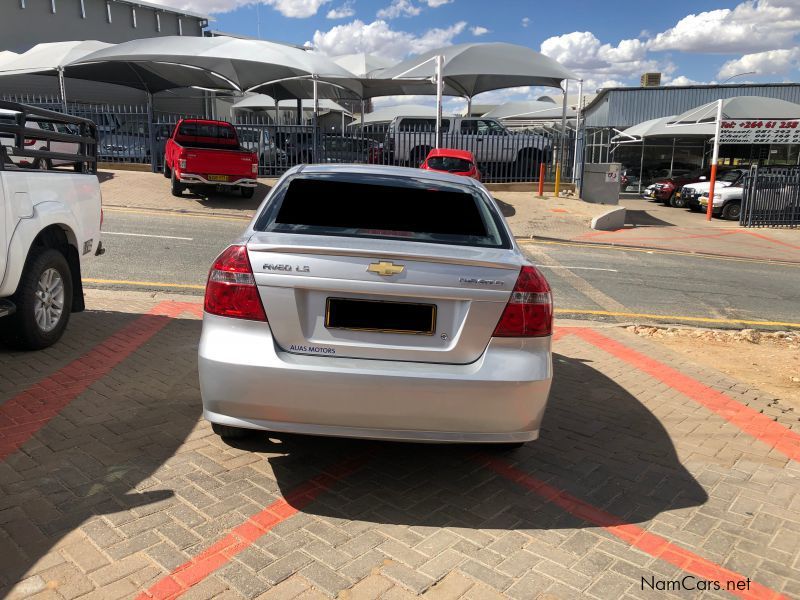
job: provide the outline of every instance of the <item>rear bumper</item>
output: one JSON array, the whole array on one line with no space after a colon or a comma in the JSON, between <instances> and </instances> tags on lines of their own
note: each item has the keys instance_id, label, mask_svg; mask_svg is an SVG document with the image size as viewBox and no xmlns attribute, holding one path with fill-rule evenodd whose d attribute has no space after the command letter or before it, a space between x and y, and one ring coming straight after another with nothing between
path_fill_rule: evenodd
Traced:
<instances>
[{"instance_id":1,"label":"rear bumper","mask_svg":"<svg viewBox=\"0 0 800 600\"><path fill-rule=\"evenodd\" d=\"M214 423L256 429L304 434L409 441L491 443L532 441L537 438L549 393L552 377L550 338L520 340L493 338L483 355L474 363L463 365L437 364L300 355L285 352L276 345L268 324L205 315L199 351L199 378L205 418Z\"/></svg>"},{"instance_id":2,"label":"rear bumper","mask_svg":"<svg viewBox=\"0 0 800 600\"><path fill-rule=\"evenodd\" d=\"M239 187L256 187L257 183L256 179L245 177L239 178L235 180L226 182L211 181L201 175L182 173L179 177L179 182L186 184L222 186Z\"/></svg>"}]
</instances>

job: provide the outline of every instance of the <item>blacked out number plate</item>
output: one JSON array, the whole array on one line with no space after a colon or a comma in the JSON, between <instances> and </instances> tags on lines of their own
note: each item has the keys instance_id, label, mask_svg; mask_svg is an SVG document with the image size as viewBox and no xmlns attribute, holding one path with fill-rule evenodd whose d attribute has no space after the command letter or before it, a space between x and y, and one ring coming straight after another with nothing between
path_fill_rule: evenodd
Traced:
<instances>
[{"instance_id":1,"label":"blacked out number plate","mask_svg":"<svg viewBox=\"0 0 800 600\"><path fill-rule=\"evenodd\" d=\"M325 326L330 329L344 329L388 333L431 335L435 332L436 320L436 305L387 301L361 300L344 298L328 297L326 303Z\"/></svg>"}]
</instances>

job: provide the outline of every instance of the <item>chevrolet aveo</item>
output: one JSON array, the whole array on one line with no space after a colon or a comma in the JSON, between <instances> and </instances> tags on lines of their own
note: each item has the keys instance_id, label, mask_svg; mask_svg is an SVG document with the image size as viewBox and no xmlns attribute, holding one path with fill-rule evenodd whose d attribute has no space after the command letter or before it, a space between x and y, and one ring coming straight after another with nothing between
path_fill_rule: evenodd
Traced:
<instances>
[{"instance_id":1,"label":"chevrolet aveo","mask_svg":"<svg viewBox=\"0 0 800 600\"><path fill-rule=\"evenodd\" d=\"M222 438L242 437L253 430L405 441L490 443L511 446L537 439L551 384L552 297L548 282L523 255L491 196L479 182L461 177L409 168L346 165L293 167L277 183L242 236L219 255L211 269L207 283L198 368L205 417Z\"/></svg>"}]
</instances>

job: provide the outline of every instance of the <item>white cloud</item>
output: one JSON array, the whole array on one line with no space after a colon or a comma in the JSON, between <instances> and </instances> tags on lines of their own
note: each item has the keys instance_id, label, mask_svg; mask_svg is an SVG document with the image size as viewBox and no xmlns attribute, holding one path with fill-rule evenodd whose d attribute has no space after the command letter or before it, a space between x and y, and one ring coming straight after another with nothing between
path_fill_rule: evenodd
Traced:
<instances>
[{"instance_id":1,"label":"white cloud","mask_svg":"<svg viewBox=\"0 0 800 600\"><path fill-rule=\"evenodd\" d=\"M530 18L528 17L523 17L521 21L521 23L522 27L526 28L529 26L530 22Z\"/></svg>"},{"instance_id":2,"label":"white cloud","mask_svg":"<svg viewBox=\"0 0 800 600\"><path fill-rule=\"evenodd\" d=\"M352 2L348 1L341 6L336 8L331 9L326 16L327 19L342 19L351 17L355 15L355 10Z\"/></svg>"},{"instance_id":3,"label":"white cloud","mask_svg":"<svg viewBox=\"0 0 800 600\"><path fill-rule=\"evenodd\" d=\"M393 0L391 4L377 12L377 17L380 19L393 19L401 16L410 17L419 15L421 11L420 7L412 3L411 0Z\"/></svg>"},{"instance_id":4,"label":"white cloud","mask_svg":"<svg viewBox=\"0 0 800 600\"><path fill-rule=\"evenodd\" d=\"M637 80L641 73L649 71L660 71L668 74L674 71L674 65L653 60L648 57L646 44L639 39L628 39L620 41L616 46L604 44L592 33L587 31L582 32L578 31L546 39L541 45L541 52L554 59L583 77L587 92L600 87L614 87L623 85L626 80Z\"/></svg>"},{"instance_id":5,"label":"white cloud","mask_svg":"<svg viewBox=\"0 0 800 600\"><path fill-rule=\"evenodd\" d=\"M353 22L336 26L325 32L318 30L314 33L312 43L313 47L329 56L333 56L361 52L369 53L398 61L409 55L422 53L435 48L451 44L454 38L465 30L467 23L462 21L446 28L436 28L428 30L419 35L403 31L393 30L385 20L378 20L367 24L358 19Z\"/></svg>"},{"instance_id":6,"label":"white cloud","mask_svg":"<svg viewBox=\"0 0 800 600\"><path fill-rule=\"evenodd\" d=\"M648 43L649 49L656 51L673 50L687 52L731 53L764 51L796 46L797 34L800 29L800 2L796 0L747 0L730 9L721 9L687 15L670 28L656 35Z\"/></svg>"},{"instance_id":7,"label":"white cloud","mask_svg":"<svg viewBox=\"0 0 800 600\"><path fill-rule=\"evenodd\" d=\"M706 82L695 80L685 76L681 75L676 77L662 76L662 85L667 86L678 86L701 85L708 85L715 82Z\"/></svg>"},{"instance_id":8,"label":"white cloud","mask_svg":"<svg viewBox=\"0 0 800 600\"><path fill-rule=\"evenodd\" d=\"M454 2L454 0L425 0L427 5L432 8L435 8Z\"/></svg>"},{"instance_id":9,"label":"white cloud","mask_svg":"<svg viewBox=\"0 0 800 600\"><path fill-rule=\"evenodd\" d=\"M481 26L475 26L470 28L471 33L475 36L478 37L486 34L490 32L491 31L486 28Z\"/></svg>"},{"instance_id":10,"label":"white cloud","mask_svg":"<svg viewBox=\"0 0 800 600\"><path fill-rule=\"evenodd\" d=\"M152 3L164 5L173 8L188 10L209 14L230 12L244 6L257 4L257 0L148 0ZM262 4L272 7L285 17L296 18L306 18L316 15L321 6L331 1L329 0L261 0Z\"/></svg>"},{"instance_id":11,"label":"white cloud","mask_svg":"<svg viewBox=\"0 0 800 600\"><path fill-rule=\"evenodd\" d=\"M723 65L718 73L718 79L723 80L738 74L755 72L755 76L772 75L785 75L792 71L800 69L800 48L795 47L791 49L783 49L747 54L738 59L728 61Z\"/></svg>"}]
</instances>

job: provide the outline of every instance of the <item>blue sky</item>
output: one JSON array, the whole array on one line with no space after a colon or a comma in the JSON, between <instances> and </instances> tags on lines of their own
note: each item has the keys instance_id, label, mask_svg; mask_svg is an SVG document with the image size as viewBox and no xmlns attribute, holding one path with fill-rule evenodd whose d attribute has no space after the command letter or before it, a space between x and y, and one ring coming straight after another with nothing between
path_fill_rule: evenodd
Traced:
<instances>
[{"instance_id":1,"label":"blue sky","mask_svg":"<svg viewBox=\"0 0 800 600\"><path fill-rule=\"evenodd\" d=\"M735 1L573 0L569 2L526 0L262 0L259 4L251 0L154 0L208 14L214 19L209 28L250 36L263 38L299 44L310 43L327 54L338 55L361 51L376 53L395 60L438 46L469 41L502 41L526 45L559 60L586 79L587 91L615 85L637 85L641 73L648 70L662 71L665 84L716 83L736 73L755 71L737 81L798 81L800 74L800 0L755 0ZM520 89L488 94L483 102L526 97L534 92Z\"/></svg>"}]
</instances>

